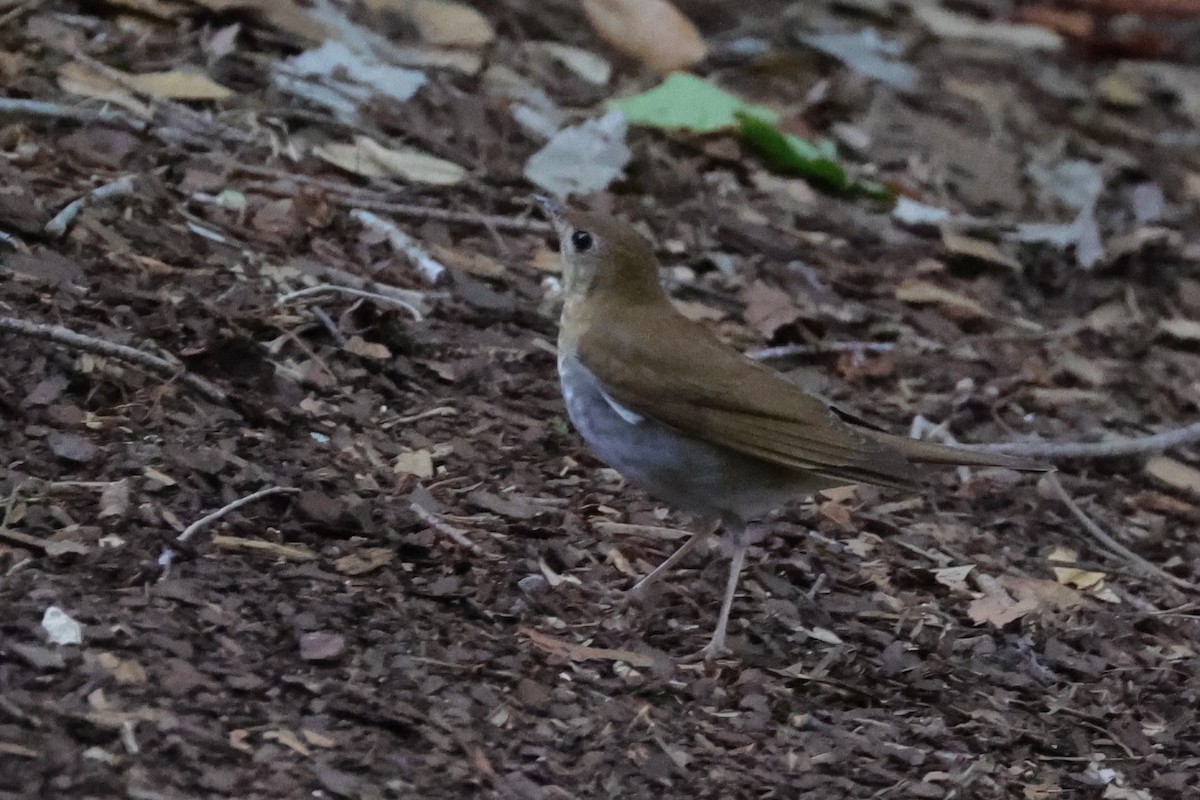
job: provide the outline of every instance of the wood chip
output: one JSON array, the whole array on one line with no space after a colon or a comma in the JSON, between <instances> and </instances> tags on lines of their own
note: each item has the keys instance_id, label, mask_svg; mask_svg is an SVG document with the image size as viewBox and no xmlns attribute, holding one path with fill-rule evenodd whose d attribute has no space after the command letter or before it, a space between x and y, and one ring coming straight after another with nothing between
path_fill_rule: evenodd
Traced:
<instances>
[{"instance_id":1,"label":"wood chip","mask_svg":"<svg viewBox=\"0 0 1200 800\"><path fill-rule=\"evenodd\" d=\"M303 561L316 559L316 555L305 547L281 544L262 540L224 535L213 535L212 540L213 544L219 548L261 553L287 559Z\"/></svg>"}]
</instances>

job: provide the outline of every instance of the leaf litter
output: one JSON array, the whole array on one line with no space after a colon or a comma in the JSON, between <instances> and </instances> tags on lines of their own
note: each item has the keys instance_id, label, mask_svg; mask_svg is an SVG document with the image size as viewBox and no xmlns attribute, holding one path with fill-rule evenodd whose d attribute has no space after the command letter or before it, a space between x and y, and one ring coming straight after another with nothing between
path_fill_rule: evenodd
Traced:
<instances>
[{"instance_id":1,"label":"leaf litter","mask_svg":"<svg viewBox=\"0 0 1200 800\"><path fill-rule=\"evenodd\" d=\"M1058 4L892 3L653 3L673 24L638 16L652 4L604 2L600 24L577 3L203 2L16 6L0 33L5 94L0 315L50 324L162 357L166 373L5 328L0 376L0 588L6 608L0 790L18 796L573 796L710 794L716 796L1193 797L1197 791L1195 598L1098 548L1058 500L988 471L938 477L916 498L862 489L787 508L751 554L730 637L736 656L707 669L677 661L701 645L723 582L701 547L639 607L617 595L661 560L695 523L625 486L588 454L566 425L553 374L557 279L545 222L533 215L526 165L555 136L621 109L629 129L609 139L603 174L569 185L570 148L554 169L581 204L626 215L654 234L672 295L734 346L792 353L771 366L894 432L918 417L959 441L1109 439L1183 426L1196 416L1200 291L1195 279L1200 170L1193 153L1198 68L1181 21L1122 0L1104 0L1120 16L1066 28ZM1200 579L1195 527L1200 491L1194 447L1138 457L1063 462L1060 480L1113 539L1185 583ZM804 183L836 168L898 196L896 209L849 191L816 194ZM740 136L742 111L812 170L765 162ZM60 209L132 174L131 192L79 208L55 238L44 227ZM178 532L265 487L279 489L219 516L184 543ZM1120 31L1141 29L1155 59L1139 57ZM187 376L220 385L225 401L195 393ZM278 298L326 283L358 291L325 290L279 305ZM79 627L74 628L42 625L53 606ZM320 157L333 144L354 148L341 163Z\"/></svg>"}]
</instances>

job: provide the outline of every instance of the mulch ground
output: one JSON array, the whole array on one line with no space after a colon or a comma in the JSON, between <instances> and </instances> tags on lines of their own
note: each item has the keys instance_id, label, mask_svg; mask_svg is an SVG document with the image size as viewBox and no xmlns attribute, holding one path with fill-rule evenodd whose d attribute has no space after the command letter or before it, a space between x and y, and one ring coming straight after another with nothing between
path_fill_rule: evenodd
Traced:
<instances>
[{"instance_id":1,"label":"mulch ground","mask_svg":"<svg viewBox=\"0 0 1200 800\"><path fill-rule=\"evenodd\" d=\"M1060 479L1087 514L1176 584L1107 554L1037 477L945 472L915 498L862 488L795 503L753 553L733 612L732 657L707 666L679 662L708 640L727 565L715 549L691 558L642 606L624 606L620 592L670 552L689 523L604 471L569 428L556 386L552 243L529 201L521 165L538 148L476 75L430 68L428 85L401 109L375 103L361 124L468 167L469 179L445 188L354 178L290 147L346 134L344 125L273 91L263 74L299 47L258 19L196 8L170 23L107 4L27 4L0 29L7 94L72 105L58 78L77 52L132 72L205 62L211 31L241 22L240 45L211 68L237 95L203 134L168 138L113 123L9 117L0 128L0 227L11 239L0 265L0 315L59 326L170 357L228 395L216 402L178 378L69 346L0 331L0 796L18 798L578 797L1193 798L1200 796L1200 626L1192 584L1200 579L1195 447L1146 469L1145 457L1061 463ZM930 38L902 16L874 23L905 39L929 91L897 94L816 57L720 67L722 81L760 99L797 107L816 134L842 122L870 135L855 157L921 200L992 221L1069 222L1028 166L1078 158L1102 165L1106 186L1095 211L1107 248L1103 261L1085 270L1070 249L1020 248L1021 270L955 251L931 226L901 224L869 199L824 195L769 174L733 140L634 131L628 177L589 204L643 222L674 269L666 278L679 302L740 348L831 341L892 343L890 351L814 351L779 365L837 402L896 432L921 414L966 441L1088 440L1174 428L1194 420L1200 403L1200 332L1161 321L1200 320L1200 146L1177 87L1156 85L1120 104L1101 91L1121 65L1070 48L1051 53ZM534 76L559 103L587 112L609 95L527 61L522 39L554 39L606 53L625 92L654 79L598 44L572 3L509 3L483 9L498 31L489 59ZM755 35L795 48L769 3L750 2L739 14L711 3L682 4L708 33ZM327 281L330 269L419 293L425 313L336 293L276 304L285 293ZM436 285L349 214L369 201L448 266ZM60 238L42 228L68 202L127 175L133 191L87 205ZM52 644L41 623L52 606L83 624L81 645ZM294 489L240 507L178 542L184 527L240 497L270 486ZM903 302L898 286L927 282L979 304ZM1165 207L1147 221L1132 196L1158 186ZM819 11L819 18L862 27L853 3ZM245 197L240 208L197 200L229 189ZM450 216L399 211L398 204L453 210Z\"/></svg>"}]
</instances>

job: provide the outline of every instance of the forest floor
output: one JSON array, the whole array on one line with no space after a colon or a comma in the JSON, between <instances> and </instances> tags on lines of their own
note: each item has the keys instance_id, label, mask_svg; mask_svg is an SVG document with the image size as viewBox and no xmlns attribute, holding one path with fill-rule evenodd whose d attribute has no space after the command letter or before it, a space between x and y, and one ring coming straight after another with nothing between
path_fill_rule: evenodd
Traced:
<instances>
[{"instance_id":1,"label":"forest floor","mask_svg":"<svg viewBox=\"0 0 1200 800\"><path fill-rule=\"evenodd\" d=\"M375 31L400 44L423 85L407 100L355 97L348 110L295 98L273 77L279 64L316 45L301 9L286 2L11 3L0 24L0 76L9 97L48 105L0 111L0 797L104 798L815 797L1179 800L1200 797L1200 447L1058 463L1058 479L1080 514L1137 556L1111 552L1044 478L997 471L936 473L918 496L857 487L795 502L753 551L734 608L729 659L692 665L714 622L727 566L716 547L691 557L641 605L623 605L620 593L671 551L692 524L602 468L567 424L555 376L557 262L524 165L544 143L512 114L532 97L569 124L602 115L607 99L649 89L659 78L596 37L575 2L476 3L487 22L477 48L452 48L381 0L346 10L339 36ZM579 203L636 221L657 243L672 297L738 349L796 345L772 365L879 426L905 433L919 416L961 441L1096 441L1180 429L1200 412L1200 58L1193 19L1094 19L1069 4L1012 4L1067 35L987 17L985 3L749 2L681 2L714 51L696 70L728 89L784 112L789 132L835 139L846 163L909 200L897 208L773 173L731 133L703 135L631 127L623 178ZM874 29L898 47L848 65L801 43L801 35ZM403 163L362 172L359 135L394 149ZM174 73L155 89L127 77L184 65L206 76L198 90ZM404 145L442 160L422 182L399 177L421 162ZM178 535L211 512L264 488L273 492ZM443 266L414 264L389 225ZM138 364L96 342L130 346L162 360ZM369 294L292 292L329 284ZM57 213L105 186L56 226Z\"/></svg>"}]
</instances>

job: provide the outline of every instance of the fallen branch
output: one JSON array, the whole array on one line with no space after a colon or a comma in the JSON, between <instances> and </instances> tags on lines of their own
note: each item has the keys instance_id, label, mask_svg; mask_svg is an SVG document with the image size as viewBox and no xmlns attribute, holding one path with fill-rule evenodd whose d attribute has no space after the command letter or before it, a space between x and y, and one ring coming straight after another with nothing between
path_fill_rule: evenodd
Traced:
<instances>
[{"instance_id":1,"label":"fallen branch","mask_svg":"<svg viewBox=\"0 0 1200 800\"><path fill-rule=\"evenodd\" d=\"M1046 484L1068 508L1084 528L1110 557L1120 558L1129 562L1131 566L1144 574L1166 581L1179 588L1197 592L1199 587L1166 571L1135 553L1110 535L1088 516L1066 491L1055 473L1047 473L1042 479Z\"/></svg>"},{"instance_id":2,"label":"fallen branch","mask_svg":"<svg viewBox=\"0 0 1200 800\"><path fill-rule=\"evenodd\" d=\"M100 186L68 204L44 226L44 232L49 236L57 238L65 234L70 225L86 205L118 197L123 197L132 194L134 186L132 176L127 176L117 181Z\"/></svg>"},{"instance_id":3,"label":"fallen branch","mask_svg":"<svg viewBox=\"0 0 1200 800\"><path fill-rule=\"evenodd\" d=\"M223 517L233 511L241 507L264 497L277 494L290 494L299 492L298 488L282 487L269 487L240 498L195 521L186 527L177 537L177 541L185 541L205 526Z\"/></svg>"},{"instance_id":4,"label":"fallen branch","mask_svg":"<svg viewBox=\"0 0 1200 800\"><path fill-rule=\"evenodd\" d=\"M1097 459L1114 458L1157 453L1169 449L1200 442L1200 421L1180 428L1142 437L1124 438L1092 443L1082 442L1026 442L960 445L969 449L1033 458L1060 460L1088 458Z\"/></svg>"},{"instance_id":5,"label":"fallen branch","mask_svg":"<svg viewBox=\"0 0 1200 800\"><path fill-rule=\"evenodd\" d=\"M170 380L177 379L211 401L222 403L228 398L225 392L205 379L189 373L181 366L172 363L163 358L141 350L77 332L61 326L38 323L11 317L0 317L0 329L34 338L50 341L88 352L99 354L145 368Z\"/></svg>"},{"instance_id":6,"label":"fallen branch","mask_svg":"<svg viewBox=\"0 0 1200 800\"><path fill-rule=\"evenodd\" d=\"M416 321L422 321L424 318L420 310L414 306L402 300L373 292L332 284L324 284L290 292L276 299L276 306L287 304L303 298L335 292L372 300L401 308L410 312Z\"/></svg>"}]
</instances>

